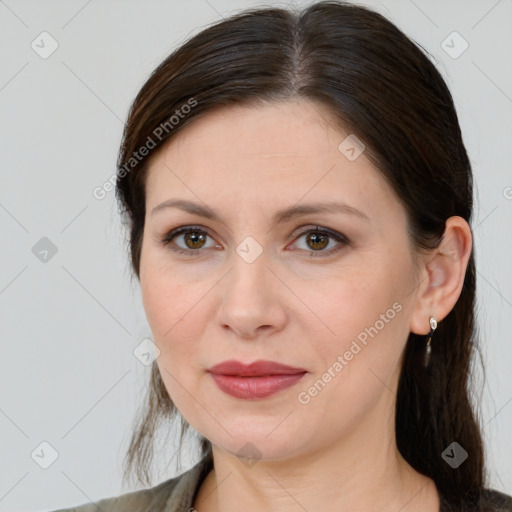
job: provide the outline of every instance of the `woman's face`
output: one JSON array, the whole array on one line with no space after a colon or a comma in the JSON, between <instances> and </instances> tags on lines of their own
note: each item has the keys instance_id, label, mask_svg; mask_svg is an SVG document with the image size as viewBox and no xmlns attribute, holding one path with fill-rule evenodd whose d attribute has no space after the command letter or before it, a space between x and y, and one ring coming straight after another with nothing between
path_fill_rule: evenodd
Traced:
<instances>
[{"instance_id":1,"label":"woman's face","mask_svg":"<svg viewBox=\"0 0 512 512\"><path fill-rule=\"evenodd\" d=\"M270 461L331 448L357 433L369 442L382 442L382 430L393 428L395 391L400 368L400 360L415 309L417 285L404 209L378 172L360 150L335 123L325 106L300 100L254 108L235 106L212 111L183 129L151 160L146 189L146 214L140 270L143 303L155 343L161 352L157 361L169 396L189 423L214 444L234 454L247 450ZM247 364L257 360L270 360L307 371L292 384L266 397L236 397L221 390L208 369L221 362L234 359ZM215 213L214 219L174 206L156 208L163 203L176 200L187 201ZM171 231L188 226L188 230L163 243ZM295 215L277 215L289 209L298 209ZM350 208L335 208L332 203L347 204Z\"/></svg>"}]
</instances>

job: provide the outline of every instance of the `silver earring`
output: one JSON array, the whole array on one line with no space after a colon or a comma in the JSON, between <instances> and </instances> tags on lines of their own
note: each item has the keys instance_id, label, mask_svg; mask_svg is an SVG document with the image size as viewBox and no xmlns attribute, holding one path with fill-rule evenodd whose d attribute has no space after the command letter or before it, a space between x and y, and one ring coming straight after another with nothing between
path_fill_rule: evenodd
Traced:
<instances>
[{"instance_id":1,"label":"silver earring","mask_svg":"<svg viewBox=\"0 0 512 512\"><path fill-rule=\"evenodd\" d=\"M428 334L428 338L427 338L425 354L424 365L425 368L429 366L431 353L431 340L433 333L437 327L437 321L432 317L431 317L429 323L430 321L430 331Z\"/></svg>"}]
</instances>

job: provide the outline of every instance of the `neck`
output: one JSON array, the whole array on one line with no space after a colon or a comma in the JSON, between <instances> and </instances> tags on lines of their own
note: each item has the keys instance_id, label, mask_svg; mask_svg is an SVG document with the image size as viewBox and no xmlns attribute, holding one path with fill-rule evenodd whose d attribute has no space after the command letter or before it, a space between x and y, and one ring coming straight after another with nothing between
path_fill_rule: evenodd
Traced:
<instances>
[{"instance_id":1,"label":"neck","mask_svg":"<svg viewBox=\"0 0 512 512\"><path fill-rule=\"evenodd\" d=\"M348 434L344 433L342 441L313 451L298 453L285 459L271 460L263 458L251 465L213 444L214 469L208 474L199 491L193 507L199 512L238 512L242 510L249 512L289 512L321 510L325 512L438 512L440 505L439 496L434 481L416 471L403 459L396 446L393 415L385 415L377 406L369 416ZM389 410L389 403L384 406Z\"/></svg>"}]
</instances>

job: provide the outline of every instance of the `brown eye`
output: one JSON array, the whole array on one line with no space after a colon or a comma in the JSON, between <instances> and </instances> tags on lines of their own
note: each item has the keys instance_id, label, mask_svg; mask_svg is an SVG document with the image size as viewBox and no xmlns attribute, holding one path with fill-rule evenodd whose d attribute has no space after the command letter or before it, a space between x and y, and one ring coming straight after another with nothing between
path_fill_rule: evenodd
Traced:
<instances>
[{"instance_id":1,"label":"brown eye","mask_svg":"<svg viewBox=\"0 0 512 512\"><path fill-rule=\"evenodd\" d=\"M204 233L201 233L197 231L191 231L184 235L183 239L188 247L192 249L197 249L202 248L205 242L206 237Z\"/></svg>"},{"instance_id":2,"label":"brown eye","mask_svg":"<svg viewBox=\"0 0 512 512\"><path fill-rule=\"evenodd\" d=\"M321 250L328 246L329 242L329 237L317 232L309 232L306 238L306 243L311 244L310 247L314 250Z\"/></svg>"},{"instance_id":3,"label":"brown eye","mask_svg":"<svg viewBox=\"0 0 512 512\"><path fill-rule=\"evenodd\" d=\"M206 247L207 238L211 238L206 231L197 227L189 226L185 226L172 231L161 240L164 246L171 244L171 249L176 252L185 253L189 255L195 255L194 253L200 254L203 249L214 247L215 244ZM177 242L173 241L175 238Z\"/></svg>"},{"instance_id":4,"label":"brown eye","mask_svg":"<svg viewBox=\"0 0 512 512\"><path fill-rule=\"evenodd\" d=\"M349 239L342 234L325 228L322 229L317 226L315 229L309 229L299 234L299 239L304 237L306 247L299 248L310 253L310 256L328 256L342 249L342 248L350 243ZM323 250L330 245L334 245L334 247L327 250ZM330 244L333 240L339 244Z\"/></svg>"}]
</instances>

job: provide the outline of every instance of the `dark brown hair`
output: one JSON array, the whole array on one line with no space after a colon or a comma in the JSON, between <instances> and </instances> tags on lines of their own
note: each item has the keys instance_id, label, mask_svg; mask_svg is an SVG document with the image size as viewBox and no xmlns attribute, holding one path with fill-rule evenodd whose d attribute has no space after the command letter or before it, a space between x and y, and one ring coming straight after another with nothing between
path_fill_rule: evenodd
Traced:
<instances>
[{"instance_id":1,"label":"dark brown hair","mask_svg":"<svg viewBox=\"0 0 512 512\"><path fill-rule=\"evenodd\" d=\"M138 279L145 215L145 182L148 160L162 145L194 119L218 107L236 104L246 105L303 98L326 105L335 117L366 145L366 154L386 179L406 210L411 242L416 250L436 248L442 238L447 218L459 215L471 225L473 198L472 171L462 137L452 97L442 77L424 51L382 15L363 7L339 1L322 1L298 11L273 8L249 9L209 26L180 46L155 69L136 97L130 109L119 154L116 194L129 230L129 246L132 268ZM475 320L475 259L471 253L461 294L452 311L440 322L434 336L430 370L422 369L419 357L425 346L425 337L410 333L403 356L396 404L396 440L399 451L414 469L434 480L442 496L455 507L469 507L479 503L485 476L482 436L471 394L472 363L477 343ZM155 431L164 418L168 423L179 414L165 389L156 362L152 363L149 393L138 420L127 455L125 476L134 470L140 482L147 482ZM442 458L442 453L452 442L458 442L469 456L456 470ZM151 141L153 147L147 157L134 159L133 154ZM210 442L200 435L202 456L212 449ZM182 418L181 440L189 424Z\"/></svg>"}]
</instances>

